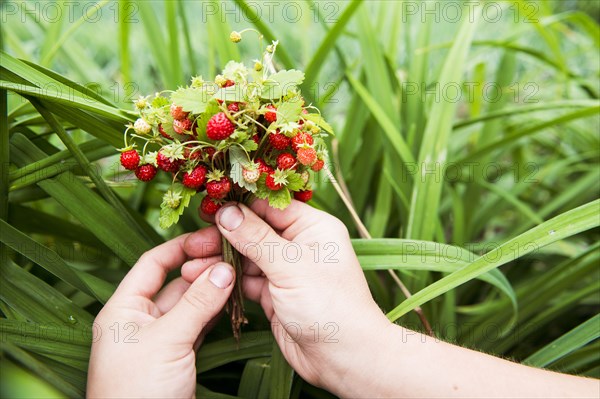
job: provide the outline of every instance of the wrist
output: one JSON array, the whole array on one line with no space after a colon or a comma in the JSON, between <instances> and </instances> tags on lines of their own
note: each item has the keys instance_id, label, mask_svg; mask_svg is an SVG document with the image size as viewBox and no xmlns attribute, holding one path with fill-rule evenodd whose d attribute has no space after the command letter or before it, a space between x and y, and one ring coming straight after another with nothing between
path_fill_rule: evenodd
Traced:
<instances>
[{"instance_id":1,"label":"wrist","mask_svg":"<svg viewBox=\"0 0 600 399\"><path fill-rule=\"evenodd\" d=\"M321 380L321 384L324 388L340 397L380 397L389 396L383 389L388 385L381 383L382 376L390 374L389 366L398 355L400 347L402 328L390 322L377 307L377 313L370 317L361 317L361 322L351 328L335 348L325 362Z\"/></svg>"}]
</instances>

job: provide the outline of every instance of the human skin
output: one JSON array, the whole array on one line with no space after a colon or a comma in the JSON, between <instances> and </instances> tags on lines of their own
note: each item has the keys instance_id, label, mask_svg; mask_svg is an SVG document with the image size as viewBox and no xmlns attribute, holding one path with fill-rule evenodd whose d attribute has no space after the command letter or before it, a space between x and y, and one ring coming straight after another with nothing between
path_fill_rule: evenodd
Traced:
<instances>
[{"instance_id":1,"label":"human skin","mask_svg":"<svg viewBox=\"0 0 600 399\"><path fill-rule=\"evenodd\" d=\"M198 344L206 330L204 326L213 319L231 291L231 283L222 289L209 282L208 275L214 266L228 267L221 262L221 234L244 255L243 287L246 297L260 304L271 323L274 336L288 362L302 378L341 397L478 397L545 397L599 397L600 381L560 374L528 367L432 339L389 322L372 298L344 225L333 216L296 201L283 211L270 208L265 201L255 201L250 208L240 204L227 204L212 218L203 216L217 224L178 238L140 260L96 319L105 328L116 320L128 321L138 318L144 340L133 349L105 340L93 344L87 393L91 396L136 396L191 397L195 388L194 343ZM174 281L155 297L167 272L180 264L182 278ZM173 312L180 306L185 306L187 321L181 312ZM176 255L163 259L167 248ZM185 298L197 296L204 299L190 301L191 306Z\"/></svg>"}]
</instances>

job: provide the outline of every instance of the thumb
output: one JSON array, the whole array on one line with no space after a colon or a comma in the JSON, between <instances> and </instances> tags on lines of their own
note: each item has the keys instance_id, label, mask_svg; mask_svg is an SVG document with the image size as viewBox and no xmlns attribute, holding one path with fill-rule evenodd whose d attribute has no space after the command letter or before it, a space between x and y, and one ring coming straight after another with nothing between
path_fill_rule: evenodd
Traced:
<instances>
[{"instance_id":1,"label":"thumb","mask_svg":"<svg viewBox=\"0 0 600 399\"><path fill-rule=\"evenodd\" d=\"M273 228L257 215L249 208L242 204L231 203L220 209L216 215L217 226L222 235L232 244L234 248L260 268L271 281L276 278L275 274L286 262L281 252L291 243L276 233Z\"/></svg>"},{"instance_id":2,"label":"thumb","mask_svg":"<svg viewBox=\"0 0 600 399\"><path fill-rule=\"evenodd\" d=\"M223 308L233 288L233 282L235 278L233 267L227 263L219 262L206 270L196 279L170 311L158 320L169 332L169 336L177 341L193 344L203 329Z\"/></svg>"}]
</instances>

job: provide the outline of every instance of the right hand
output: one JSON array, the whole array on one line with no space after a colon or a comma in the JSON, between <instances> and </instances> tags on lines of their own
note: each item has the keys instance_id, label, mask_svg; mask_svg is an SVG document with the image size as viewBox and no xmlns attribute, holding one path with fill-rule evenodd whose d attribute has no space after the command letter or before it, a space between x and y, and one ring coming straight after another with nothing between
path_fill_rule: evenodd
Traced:
<instances>
[{"instance_id":1,"label":"right hand","mask_svg":"<svg viewBox=\"0 0 600 399\"><path fill-rule=\"evenodd\" d=\"M250 299L260 303L271 323L273 334L289 364L308 382L339 394L356 380L356 372L375 358L379 350L373 347L382 344L375 334L388 330L391 324L373 300L363 273L352 247L348 232L343 223L333 216L296 201L283 211L271 208L265 200L254 201L251 208L233 203L225 205L215 216L218 231L245 257L243 287L245 295ZM216 234L191 234L186 243L186 250L205 258L216 254L197 249L219 246L217 238L211 247L206 245L205 238ZM183 268L182 273L185 280L192 281L197 277L193 267Z\"/></svg>"}]
</instances>

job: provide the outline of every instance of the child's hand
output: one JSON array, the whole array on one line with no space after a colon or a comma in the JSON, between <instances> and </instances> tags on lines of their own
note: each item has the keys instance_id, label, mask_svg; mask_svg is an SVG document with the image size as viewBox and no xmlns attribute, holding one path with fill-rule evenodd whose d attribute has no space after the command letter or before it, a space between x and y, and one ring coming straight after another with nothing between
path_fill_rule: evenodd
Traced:
<instances>
[{"instance_id":1,"label":"child's hand","mask_svg":"<svg viewBox=\"0 0 600 399\"><path fill-rule=\"evenodd\" d=\"M218 229L246 258L244 268L244 292L247 297L261 304L272 325L274 335L290 365L307 381L336 393L351 380L356 380L355 371L361 369L361 364L368 364L371 358L378 355L375 347L380 344L374 336L388 330L392 326L373 300L350 241L346 226L333 216L296 201L283 211L270 208L266 201L256 201L250 209L243 205L227 204L216 215ZM202 257L214 256L220 253L219 242L216 238L211 245L206 242L206 233L191 234L186 243L186 250L191 256ZM182 277L192 282L200 272L199 264L187 264L182 269ZM376 381L371 380L364 383L366 389Z\"/></svg>"},{"instance_id":2,"label":"child's hand","mask_svg":"<svg viewBox=\"0 0 600 399\"><path fill-rule=\"evenodd\" d=\"M207 324L220 312L232 290L233 268L229 265L217 262L218 258L205 260L199 259L187 261L188 257L184 250L184 244L188 235L183 235L145 253L123 280L114 294L96 318L94 328L94 340L91 353L87 391L88 397L161 397L194 398L196 386L195 349L202 339ZM161 290L167 272L183 265L195 268L197 278L187 282L181 278L174 280ZM210 241L217 230L211 230L196 233L197 237Z\"/></svg>"}]
</instances>

